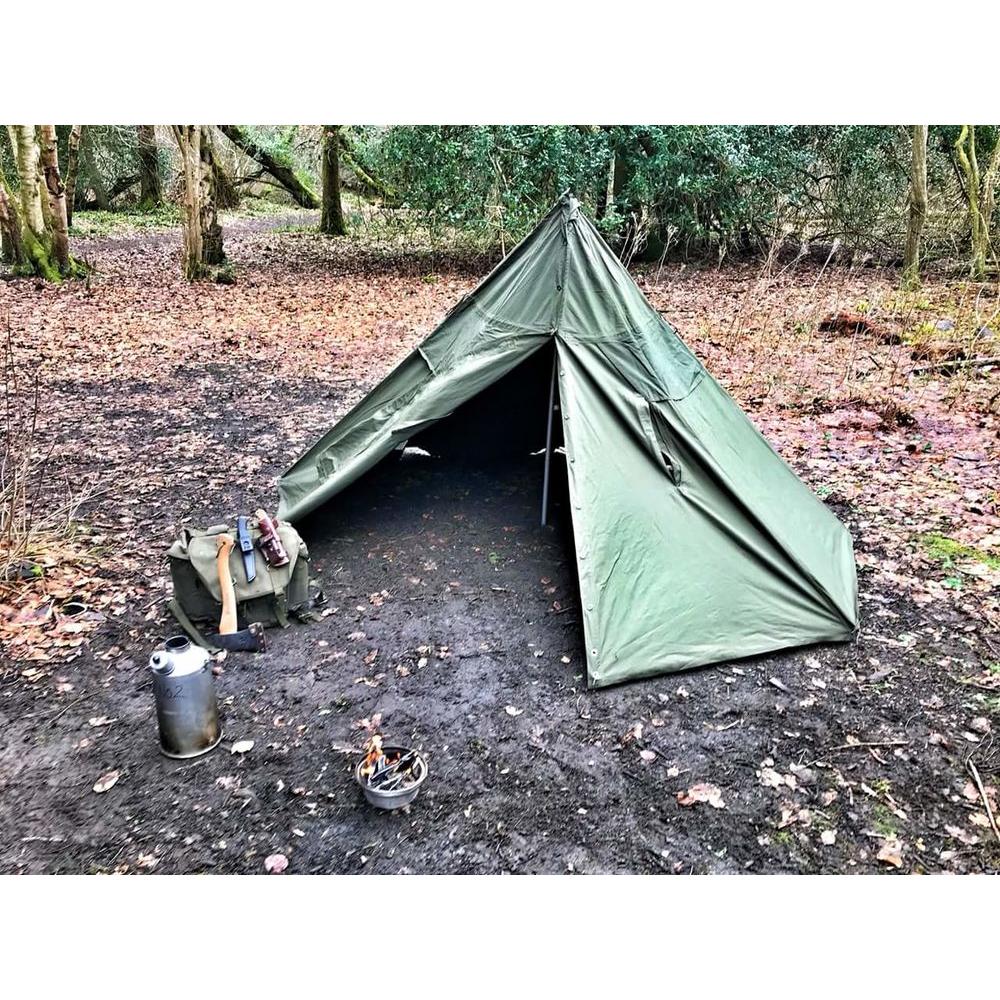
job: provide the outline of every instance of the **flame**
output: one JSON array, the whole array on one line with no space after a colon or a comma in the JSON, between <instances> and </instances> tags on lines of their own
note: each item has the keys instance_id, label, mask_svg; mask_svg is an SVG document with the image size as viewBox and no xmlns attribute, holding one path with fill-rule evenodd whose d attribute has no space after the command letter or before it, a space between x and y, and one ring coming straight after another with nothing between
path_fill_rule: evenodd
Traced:
<instances>
[{"instance_id":1,"label":"flame","mask_svg":"<svg viewBox=\"0 0 1000 1000\"><path fill-rule=\"evenodd\" d=\"M366 753L360 771L362 777L369 779L385 767L399 760L400 756L399 752L394 752L388 755L383 752L382 747L383 737L375 732L370 738L366 746Z\"/></svg>"},{"instance_id":2,"label":"flame","mask_svg":"<svg viewBox=\"0 0 1000 1000\"><path fill-rule=\"evenodd\" d=\"M370 738L366 746L366 755L363 762L360 774L367 778L373 774L378 764L379 760L383 755L381 750L382 744L382 737L378 734L373 734Z\"/></svg>"}]
</instances>

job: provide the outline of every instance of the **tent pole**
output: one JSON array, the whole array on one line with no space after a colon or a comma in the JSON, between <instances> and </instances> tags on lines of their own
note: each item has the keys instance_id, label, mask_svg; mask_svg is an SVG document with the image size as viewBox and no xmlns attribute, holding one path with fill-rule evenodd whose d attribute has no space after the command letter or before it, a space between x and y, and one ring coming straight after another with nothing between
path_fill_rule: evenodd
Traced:
<instances>
[{"instance_id":1,"label":"tent pole","mask_svg":"<svg viewBox=\"0 0 1000 1000\"><path fill-rule=\"evenodd\" d=\"M548 409L544 473L543 480L542 506L541 515L541 526L547 526L547 516L552 448L553 422L557 376L558 356L553 340L553 361Z\"/></svg>"}]
</instances>

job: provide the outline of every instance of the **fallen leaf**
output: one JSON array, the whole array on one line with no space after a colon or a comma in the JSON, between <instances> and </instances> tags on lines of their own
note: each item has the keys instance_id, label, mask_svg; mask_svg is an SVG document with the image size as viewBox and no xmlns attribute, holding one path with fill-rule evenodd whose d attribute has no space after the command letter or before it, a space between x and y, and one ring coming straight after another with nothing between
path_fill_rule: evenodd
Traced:
<instances>
[{"instance_id":1,"label":"fallen leaf","mask_svg":"<svg viewBox=\"0 0 1000 1000\"><path fill-rule=\"evenodd\" d=\"M978 844L980 838L976 835L967 831L958 826L946 825L945 830L950 836L964 844L970 846Z\"/></svg>"},{"instance_id":2,"label":"fallen leaf","mask_svg":"<svg viewBox=\"0 0 1000 1000\"><path fill-rule=\"evenodd\" d=\"M622 744L625 745L634 740L641 739L643 731L643 724L640 722L636 722L625 732L622 738Z\"/></svg>"},{"instance_id":3,"label":"fallen leaf","mask_svg":"<svg viewBox=\"0 0 1000 1000\"><path fill-rule=\"evenodd\" d=\"M717 809L726 808L723 800L721 791L717 786L707 783L699 783L690 787L686 792L677 792L677 802L683 806L692 806L699 803L706 803Z\"/></svg>"},{"instance_id":4,"label":"fallen leaf","mask_svg":"<svg viewBox=\"0 0 1000 1000\"><path fill-rule=\"evenodd\" d=\"M763 766L759 772L760 783L766 787L777 788L785 785L785 779L781 774L772 768Z\"/></svg>"},{"instance_id":5,"label":"fallen leaf","mask_svg":"<svg viewBox=\"0 0 1000 1000\"><path fill-rule=\"evenodd\" d=\"M287 858L284 854L278 853L269 855L264 862L265 871L270 874L282 874L287 868L289 863Z\"/></svg>"},{"instance_id":6,"label":"fallen leaf","mask_svg":"<svg viewBox=\"0 0 1000 1000\"><path fill-rule=\"evenodd\" d=\"M93 787L93 791L97 793L102 793L106 792L116 784L120 777L120 770L112 770L100 777Z\"/></svg>"},{"instance_id":7,"label":"fallen leaf","mask_svg":"<svg viewBox=\"0 0 1000 1000\"><path fill-rule=\"evenodd\" d=\"M896 868L902 867L902 845L898 838L889 838L883 844L877 854L877 860Z\"/></svg>"}]
</instances>

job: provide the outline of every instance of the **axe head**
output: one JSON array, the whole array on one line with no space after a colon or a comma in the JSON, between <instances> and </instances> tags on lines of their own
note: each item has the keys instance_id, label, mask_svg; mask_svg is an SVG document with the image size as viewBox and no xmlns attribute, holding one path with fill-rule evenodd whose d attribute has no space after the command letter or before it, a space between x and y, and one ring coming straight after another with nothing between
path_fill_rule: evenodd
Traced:
<instances>
[{"instance_id":1,"label":"axe head","mask_svg":"<svg viewBox=\"0 0 1000 1000\"><path fill-rule=\"evenodd\" d=\"M250 624L246 629L226 634L219 634L211 637L212 643L228 651L263 651L267 648L263 624L255 622Z\"/></svg>"}]
</instances>

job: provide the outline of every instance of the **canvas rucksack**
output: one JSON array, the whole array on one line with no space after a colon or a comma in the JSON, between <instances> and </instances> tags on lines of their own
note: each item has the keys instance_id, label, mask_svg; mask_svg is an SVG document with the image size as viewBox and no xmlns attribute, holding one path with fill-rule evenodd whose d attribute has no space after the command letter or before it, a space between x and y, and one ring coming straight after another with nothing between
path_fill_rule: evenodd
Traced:
<instances>
[{"instance_id":1,"label":"canvas rucksack","mask_svg":"<svg viewBox=\"0 0 1000 1000\"><path fill-rule=\"evenodd\" d=\"M288 565L277 567L268 565L256 543L261 533L254 520L249 520L249 529L255 548L256 577L248 583L239 546L234 547L230 555L229 566L236 594L237 612L241 627L252 622L259 622L265 626L288 626L291 618L308 621L316 617L312 610L323 598L309 598L309 551L296 530L287 522L278 522L277 530L289 558ZM205 622L203 632L210 636L217 631L222 606L217 567L217 536L225 531L236 536L231 526L220 524L204 529L184 529L167 552L174 595L168 606L177 620L194 641L208 649L216 648L194 622Z\"/></svg>"}]
</instances>

